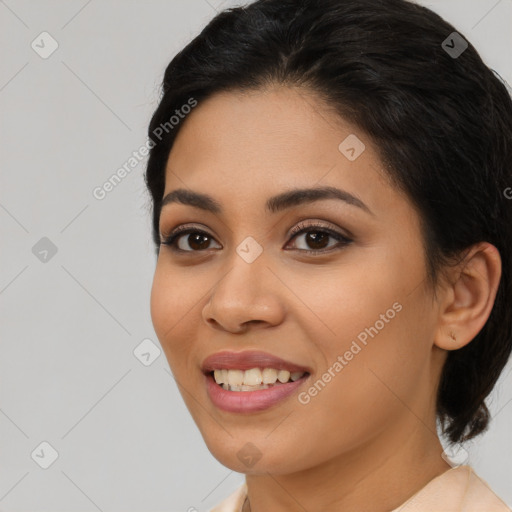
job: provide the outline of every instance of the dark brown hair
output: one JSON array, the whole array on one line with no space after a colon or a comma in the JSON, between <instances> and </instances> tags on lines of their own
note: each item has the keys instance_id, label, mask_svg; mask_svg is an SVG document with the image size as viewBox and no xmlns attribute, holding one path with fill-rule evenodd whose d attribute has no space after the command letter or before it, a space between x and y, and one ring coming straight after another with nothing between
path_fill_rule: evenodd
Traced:
<instances>
[{"instance_id":1,"label":"dark brown hair","mask_svg":"<svg viewBox=\"0 0 512 512\"><path fill-rule=\"evenodd\" d=\"M248 5L222 11L168 64L163 81L162 97L148 128L152 143L145 179L153 205L153 237L158 255L160 210L165 186L165 167L176 135L186 119L172 125L168 120L193 98L199 103L219 91L256 89L275 84L306 88L318 94L332 110L355 125L372 140L394 183L406 193L419 212L422 223L429 281L435 284L443 265L477 242L487 241L498 247L502 260L502 275L494 306L486 325L470 343L458 350L450 351L443 370L437 398L437 414L444 433L452 443L475 437L487 428L490 416L484 399L490 394L512 351L512 200L504 192L512 186L512 100L504 83L483 61L471 43L450 24L429 9L405 0L260 0Z\"/></svg>"}]
</instances>

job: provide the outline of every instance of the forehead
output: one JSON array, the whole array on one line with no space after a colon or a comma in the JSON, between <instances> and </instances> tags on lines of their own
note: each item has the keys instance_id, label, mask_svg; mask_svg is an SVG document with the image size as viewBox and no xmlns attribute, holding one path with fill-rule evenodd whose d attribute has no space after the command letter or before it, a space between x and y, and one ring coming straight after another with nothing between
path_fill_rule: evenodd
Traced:
<instances>
[{"instance_id":1,"label":"forehead","mask_svg":"<svg viewBox=\"0 0 512 512\"><path fill-rule=\"evenodd\" d=\"M374 146L367 136L354 126L333 113L313 94L284 87L277 87L272 89L243 92L224 92L216 94L199 103L182 122L167 163L165 195L178 188L187 188L217 196L221 201L238 207L251 205L263 209L267 198L290 188L309 188L315 186L330 186L342 188L353 195L359 197L375 211L384 210L403 198L391 185Z\"/></svg>"}]
</instances>

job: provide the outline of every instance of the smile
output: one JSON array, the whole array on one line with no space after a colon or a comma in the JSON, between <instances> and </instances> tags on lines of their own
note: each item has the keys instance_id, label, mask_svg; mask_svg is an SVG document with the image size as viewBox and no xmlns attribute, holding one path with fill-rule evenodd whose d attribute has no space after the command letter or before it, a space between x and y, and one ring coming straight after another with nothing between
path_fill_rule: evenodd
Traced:
<instances>
[{"instance_id":1,"label":"smile","mask_svg":"<svg viewBox=\"0 0 512 512\"><path fill-rule=\"evenodd\" d=\"M227 412L236 413L252 413L266 410L290 397L307 381L310 375L309 373L304 373L295 381L286 379L285 383L277 380L273 383L266 384L250 385L240 384L240 385L225 383L220 384L215 381L214 371L204 376L208 395L212 403L218 408Z\"/></svg>"}]
</instances>

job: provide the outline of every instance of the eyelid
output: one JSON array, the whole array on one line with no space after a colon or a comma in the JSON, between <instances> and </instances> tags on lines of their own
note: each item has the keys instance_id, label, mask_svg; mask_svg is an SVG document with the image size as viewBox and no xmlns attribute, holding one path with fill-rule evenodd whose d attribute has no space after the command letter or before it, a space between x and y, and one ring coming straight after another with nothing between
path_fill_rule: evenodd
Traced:
<instances>
[{"instance_id":1,"label":"eyelid","mask_svg":"<svg viewBox=\"0 0 512 512\"><path fill-rule=\"evenodd\" d=\"M289 229L287 236L290 237L297 234L301 229L310 228L316 228L330 230L336 234L338 234L347 238L354 238L351 232L344 228L345 234L337 232L340 229L328 221L317 219L306 218L304 219L299 219L293 228ZM194 223L187 223L177 226L177 227L165 232L159 231L160 240L170 237L172 235L176 235L188 229L196 229L199 231L203 231L211 237L215 238L215 235L209 233L207 228L199 227ZM305 223L305 221L310 221L310 223ZM327 223L327 225L319 223Z\"/></svg>"},{"instance_id":2,"label":"eyelid","mask_svg":"<svg viewBox=\"0 0 512 512\"><path fill-rule=\"evenodd\" d=\"M334 252L349 244L354 241L354 237L350 233L346 234L341 233L338 227L334 228L324 224L329 221L319 220L313 220L308 218L307 220L299 220L295 226L288 232L287 238L289 239L285 246L286 248L296 238L301 235L310 231L321 231L327 234L338 241L332 248L312 250L304 249L297 249L298 253L320 255ZM179 254L192 253L206 253L209 249L198 251L190 250L190 251L177 248L177 242L180 237L192 233L199 233L207 236L217 243L216 236L194 223L185 223L174 228L168 233L163 234L160 229L160 244L169 246L175 252Z\"/></svg>"},{"instance_id":3,"label":"eyelid","mask_svg":"<svg viewBox=\"0 0 512 512\"><path fill-rule=\"evenodd\" d=\"M288 236L292 237L297 234L306 229L312 229L317 228L331 233L337 236L342 236L348 239L354 239L354 235L350 231L346 229L340 230L342 229L331 222L324 220L307 218L298 220L296 225L288 232Z\"/></svg>"},{"instance_id":4,"label":"eyelid","mask_svg":"<svg viewBox=\"0 0 512 512\"><path fill-rule=\"evenodd\" d=\"M188 229L193 230L191 229L206 233L213 238L216 236L208 232L207 228L199 227L198 224L192 223L186 223L177 226L167 231L167 230L163 231L159 229L159 235L161 240L163 240L176 235L180 234Z\"/></svg>"}]
</instances>

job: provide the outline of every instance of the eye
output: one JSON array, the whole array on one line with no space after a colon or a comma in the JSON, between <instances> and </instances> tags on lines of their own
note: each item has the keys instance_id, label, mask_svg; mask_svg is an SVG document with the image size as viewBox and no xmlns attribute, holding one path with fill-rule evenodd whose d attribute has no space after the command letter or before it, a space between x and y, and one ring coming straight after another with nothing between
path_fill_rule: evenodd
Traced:
<instances>
[{"instance_id":1,"label":"eye","mask_svg":"<svg viewBox=\"0 0 512 512\"><path fill-rule=\"evenodd\" d=\"M161 245L169 246L174 252L198 252L207 250L213 237L208 233L199 229L185 226L180 226L172 232L170 235L161 237ZM191 249L187 249L187 245L188 245Z\"/></svg>"},{"instance_id":2,"label":"eye","mask_svg":"<svg viewBox=\"0 0 512 512\"><path fill-rule=\"evenodd\" d=\"M317 255L332 251L345 246L352 242L352 240L338 232L319 223L311 224L300 223L291 231L292 239L298 239L304 234L304 243L313 249L302 248L298 248L298 252L304 252L308 254ZM205 231L192 227L184 225L179 227L174 230L167 236L161 235L161 245L169 246L174 252L182 253L191 252L200 252L211 249L210 244L215 238ZM337 243L329 245L329 239L334 239Z\"/></svg>"},{"instance_id":3,"label":"eye","mask_svg":"<svg viewBox=\"0 0 512 512\"><path fill-rule=\"evenodd\" d=\"M313 248L313 250L305 248L299 248L299 252L304 252L308 254L317 255L337 249L345 246L352 242L352 240L338 232L319 223L309 224L300 223L292 230L291 234L293 235L292 239L299 239L304 236L302 245L305 245ZM329 246L329 238L337 240L337 242Z\"/></svg>"}]
</instances>

